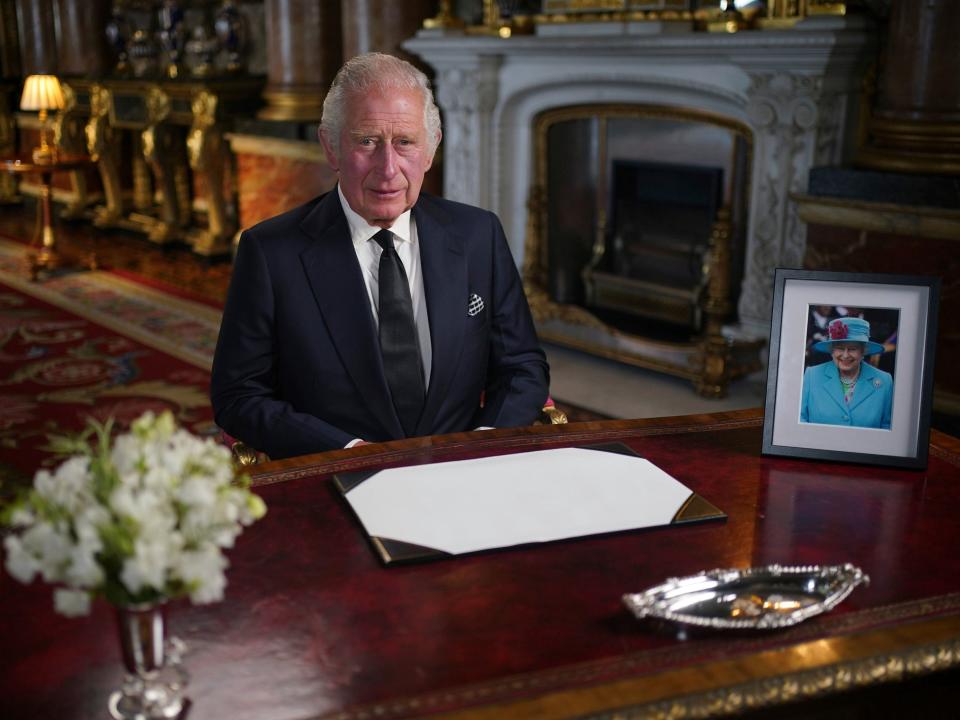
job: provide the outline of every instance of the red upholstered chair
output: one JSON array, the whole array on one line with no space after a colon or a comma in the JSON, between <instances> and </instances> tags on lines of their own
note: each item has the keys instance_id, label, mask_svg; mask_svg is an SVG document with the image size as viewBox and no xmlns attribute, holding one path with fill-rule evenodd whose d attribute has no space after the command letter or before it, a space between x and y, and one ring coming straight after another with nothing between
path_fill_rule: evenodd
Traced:
<instances>
[{"instance_id":1,"label":"red upholstered chair","mask_svg":"<svg viewBox=\"0 0 960 720\"><path fill-rule=\"evenodd\" d=\"M241 466L249 466L270 460L265 454L255 450L221 430L221 437L223 442L232 452L236 463ZM538 425L564 424L568 422L566 414L556 406L552 398L548 396L539 417L533 424Z\"/></svg>"}]
</instances>

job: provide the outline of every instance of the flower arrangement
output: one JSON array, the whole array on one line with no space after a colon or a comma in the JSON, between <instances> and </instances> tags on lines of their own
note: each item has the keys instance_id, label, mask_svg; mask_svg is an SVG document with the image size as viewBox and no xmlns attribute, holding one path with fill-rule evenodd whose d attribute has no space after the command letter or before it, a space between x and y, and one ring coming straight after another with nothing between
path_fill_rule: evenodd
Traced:
<instances>
[{"instance_id":1,"label":"flower arrangement","mask_svg":"<svg viewBox=\"0 0 960 720\"><path fill-rule=\"evenodd\" d=\"M152 604L187 594L195 604L221 601L226 584L224 548L230 548L244 526L265 515L264 501L249 491L249 477L236 475L229 450L211 439L202 440L177 427L171 412L145 414L133 422L129 433L118 435L111 444L112 420L102 424L93 420L78 438L52 438L56 453L70 456L52 472L42 469L35 474L33 487L4 511L2 519L13 530L4 540L7 570L18 580L27 584L40 574L46 582L64 585L53 592L56 611L68 616L88 614L92 597L100 595L119 607Z\"/></svg>"}]
</instances>

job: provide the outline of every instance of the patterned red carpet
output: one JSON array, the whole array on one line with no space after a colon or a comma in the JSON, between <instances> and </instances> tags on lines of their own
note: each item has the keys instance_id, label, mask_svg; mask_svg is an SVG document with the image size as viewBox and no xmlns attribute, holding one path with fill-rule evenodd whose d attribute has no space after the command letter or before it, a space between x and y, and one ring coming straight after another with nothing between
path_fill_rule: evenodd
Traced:
<instances>
[{"instance_id":1,"label":"patterned red carpet","mask_svg":"<svg viewBox=\"0 0 960 720\"><path fill-rule=\"evenodd\" d=\"M26 279L23 245L0 240L0 495L8 495L15 486L30 480L35 469L51 462L46 435L80 431L89 416L102 420L113 415L122 428L147 409L170 409L184 426L198 434L215 434L208 398L209 369L219 323L219 311L211 305L189 300L151 285L103 271L61 275L35 284Z\"/></svg>"}]
</instances>

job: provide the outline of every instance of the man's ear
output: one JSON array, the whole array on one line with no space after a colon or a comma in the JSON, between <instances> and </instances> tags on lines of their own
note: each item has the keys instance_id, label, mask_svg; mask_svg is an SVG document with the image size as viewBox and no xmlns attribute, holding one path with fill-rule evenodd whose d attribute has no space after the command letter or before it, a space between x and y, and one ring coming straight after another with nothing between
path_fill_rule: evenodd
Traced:
<instances>
[{"instance_id":1,"label":"man's ear","mask_svg":"<svg viewBox=\"0 0 960 720\"><path fill-rule=\"evenodd\" d=\"M335 147L325 129L319 126L318 131L318 136L327 157L328 163L333 170L339 171L339 163Z\"/></svg>"}]
</instances>

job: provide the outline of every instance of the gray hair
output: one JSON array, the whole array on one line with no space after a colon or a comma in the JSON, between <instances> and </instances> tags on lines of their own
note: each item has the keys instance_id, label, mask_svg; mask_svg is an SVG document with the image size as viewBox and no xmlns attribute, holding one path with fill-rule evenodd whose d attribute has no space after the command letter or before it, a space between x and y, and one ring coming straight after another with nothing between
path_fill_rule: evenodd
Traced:
<instances>
[{"instance_id":1,"label":"gray hair","mask_svg":"<svg viewBox=\"0 0 960 720\"><path fill-rule=\"evenodd\" d=\"M432 158L438 144L441 130L440 114L426 75L408 62L387 54L373 52L356 56L347 61L337 73L324 100L321 127L328 137L333 148L338 151L346 104L350 95L376 90L385 93L391 90L406 89L420 91L424 102L424 126L426 130L429 153Z\"/></svg>"}]
</instances>

